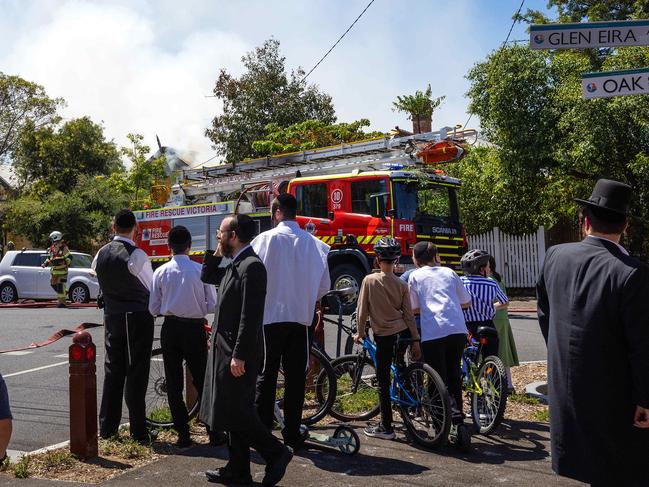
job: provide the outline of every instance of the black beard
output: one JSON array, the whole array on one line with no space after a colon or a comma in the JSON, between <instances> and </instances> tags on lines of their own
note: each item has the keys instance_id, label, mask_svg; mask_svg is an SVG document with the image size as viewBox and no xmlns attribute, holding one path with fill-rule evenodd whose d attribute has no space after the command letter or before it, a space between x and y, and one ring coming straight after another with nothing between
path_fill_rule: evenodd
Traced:
<instances>
[{"instance_id":1,"label":"black beard","mask_svg":"<svg viewBox=\"0 0 649 487\"><path fill-rule=\"evenodd\" d=\"M224 256L227 257L232 257L234 253L234 249L233 246L226 242L221 241L221 250Z\"/></svg>"}]
</instances>

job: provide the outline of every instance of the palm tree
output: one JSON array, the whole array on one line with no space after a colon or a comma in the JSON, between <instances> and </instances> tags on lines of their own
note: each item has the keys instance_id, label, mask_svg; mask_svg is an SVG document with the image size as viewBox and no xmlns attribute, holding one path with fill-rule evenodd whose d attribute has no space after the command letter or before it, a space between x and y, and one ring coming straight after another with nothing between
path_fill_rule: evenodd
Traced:
<instances>
[{"instance_id":1,"label":"palm tree","mask_svg":"<svg viewBox=\"0 0 649 487\"><path fill-rule=\"evenodd\" d=\"M416 133L428 132L432 130L432 115L434 111L442 102L446 96L441 96L433 99L431 87L429 83L425 92L417 90L414 95L409 95L397 96L397 101L393 102L393 111L404 112L408 114L413 123L413 132Z\"/></svg>"}]
</instances>

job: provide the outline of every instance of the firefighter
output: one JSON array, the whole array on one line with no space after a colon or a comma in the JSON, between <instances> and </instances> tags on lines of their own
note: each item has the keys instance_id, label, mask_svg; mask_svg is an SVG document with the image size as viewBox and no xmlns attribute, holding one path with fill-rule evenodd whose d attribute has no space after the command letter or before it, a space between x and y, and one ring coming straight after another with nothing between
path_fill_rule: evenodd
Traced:
<instances>
[{"instance_id":1,"label":"firefighter","mask_svg":"<svg viewBox=\"0 0 649 487\"><path fill-rule=\"evenodd\" d=\"M67 246L63 240L63 234L58 231L54 231L48 236L52 244L48 251L47 259L43 262L42 267L50 267L51 277L51 287L56 291L59 303L58 308L66 308L66 297L67 293L65 284L67 280L68 270L71 263L71 254Z\"/></svg>"}]
</instances>

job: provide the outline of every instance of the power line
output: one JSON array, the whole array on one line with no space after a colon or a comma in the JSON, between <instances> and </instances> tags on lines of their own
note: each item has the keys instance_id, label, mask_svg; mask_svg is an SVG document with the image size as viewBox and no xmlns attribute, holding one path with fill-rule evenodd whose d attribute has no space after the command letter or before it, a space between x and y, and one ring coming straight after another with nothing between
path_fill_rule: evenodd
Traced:
<instances>
[{"instance_id":1,"label":"power line","mask_svg":"<svg viewBox=\"0 0 649 487\"><path fill-rule=\"evenodd\" d=\"M516 23L518 19L518 17L522 9L525 2L525 0L522 0L520 5L518 9L514 15L512 21L509 31L506 38L504 42L502 43L501 48L505 46L509 41L510 36ZM465 124L464 123L464 127L467 127L471 119L473 114L470 114ZM518 41L512 41L515 42L520 42Z\"/></svg>"},{"instance_id":2,"label":"power line","mask_svg":"<svg viewBox=\"0 0 649 487\"><path fill-rule=\"evenodd\" d=\"M313 67L302 79L301 82L305 81L308 76L318 67L331 52L339 43L354 26L363 15L374 2L376 0L371 0L355 20L332 46Z\"/></svg>"}]
</instances>

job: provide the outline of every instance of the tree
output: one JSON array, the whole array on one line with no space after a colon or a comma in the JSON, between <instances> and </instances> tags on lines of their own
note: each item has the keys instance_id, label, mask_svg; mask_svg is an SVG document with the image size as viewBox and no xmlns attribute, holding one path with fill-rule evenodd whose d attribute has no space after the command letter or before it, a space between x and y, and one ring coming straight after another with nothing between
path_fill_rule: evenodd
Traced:
<instances>
[{"instance_id":1,"label":"tree","mask_svg":"<svg viewBox=\"0 0 649 487\"><path fill-rule=\"evenodd\" d=\"M118 149L112 141L106 141L102 126L94 123L87 117L67 121L58 128L51 126L37 127L33 121L26 122L19 140L19 145L14 154L14 167L21 187L32 186L42 192L61 191L65 193L75 187L80 175L107 175L121 167Z\"/></svg>"},{"instance_id":2,"label":"tree","mask_svg":"<svg viewBox=\"0 0 649 487\"><path fill-rule=\"evenodd\" d=\"M266 125L266 137L262 140L254 141L252 145L255 152L263 156L296 151L300 151L374 138L383 137L387 135L381 132L365 132L362 128L370 126L370 120L362 119L351 123L328 124L317 120L309 120L282 128L275 123Z\"/></svg>"},{"instance_id":3,"label":"tree","mask_svg":"<svg viewBox=\"0 0 649 487\"><path fill-rule=\"evenodd\" d=\"M645 18L649 12L649 3L645 0L548 0L548 9L556 8L558 15L556 21L561 22L603 21L618 20L628 20L634 18ZM546 23L550 21L547 16L541 12L528 9L525 15L520 18L537 23Z\"/></svg>"},{"instance_id":4,"label":"tree","mask_svg":"<svg viewBox=\"0 0 649 487\"><path fill-rule=\"evenodd\" d=\"M409 114L409 118L413 123L413 132L418 133L431 131L432 117L434 111L442 102L446 96L441 96L433 99L430 83L425 92L417 90L414 95L409 95L397 96L397 101L393 102L393 111L404 112Z\"/></svg>"},{"instance_id":5,"label":"tree","mask_svg":"<svg viewBox=\"0 0 649 487\"><path fill-rule=\"evenodd\" d=\"M595 62L605 70L638 68L649 65L649 48L617 48L597 60L588 52L573 51L535 52L526 47L510 46L494 52L483 62L475 66L468 75L471 85L468 95L471 100L469 110L480 117L485 136L497 151L508 193L498 193L509 201L513 212L528 216L529 224L518 227L530 232L537 222L549 227L559 221L576 221L577 206L574 197L589 195L596 179L603 177L621 180L632 185L636 194L633 206L634 215L645 219L649 214L646 203L649 199L648 161L649 137L649 105L643 95L591 100L583 100L581 93L581 73L595 69ZM636 219L627 243L636 255L649 255L649 248L645 242L646 226ZM499 221L506 221L513 216L501 207L497 212ZM536 204L529 198L535 195L544 201ZM485 206L491 205L492 201L485 197Z\"/></svg>"},{"instance_id":6,"label":"tree","mask_svg":"<svg viewBox=\"0 0 649 487\"><path fill-rule=\"evenodd\" d=\"M109 179L99 176L80 175L76 187L65 193L58 190L42 195L31 193L22 196L8 204L4 225L12 231L25 236L37 246L44 247L48 244L47 240L49 233L53 230L61 231L71 248L89 252L95 249L107 239L110 229L111 218L119 209L127 206L128 198L110 183Z\"/></svg>"},{"instance_id":7,"label":"tree","mask_svg":"<svg viewBox=\"0 0 649 487\"><path fill-rule=\"evenodd\" d=\"M227 162L238 162L244 159L261 155L253 149L252 142L263 139L266 134L265 127L272 122L281 128L312 119L328 124L334 123L336 119L330 95L320 92L316 85L306 85L302 80L305 72L300 68L287 75L285 67L285 58L279 54L279 41L270 38L263 45L248 53L242 59L245 71L238 79L225 70L221 70L213 91L215 97L223 102L223 114L215 117L210 128L206 129L206 136L214 143L214 147L218 154L223 156Z\"/></svg>"},{"instance_id":8,"label":"tree","mask_svg":"<svg viewBox=\"0 0 649 487\"><path fill-rule=\"evenodd\" d=\"M152 160L146 157L150 151L149 147L142 144L143 136L139 134L128 133L127 137L133 146L125 147L121 149L122 155L132 162L130 169L126 172L115 172L109 178L112 185L120 190L123 194L127 195L131 207L136 209L146 206L154 206L155 204L151 197L151 188L158 182L165 179L165 174L166 162L164 155Z\"/></svg>"},{"instance_id":9,"label":"tree","mask_svg":"<svg viewBox=\"0 0 649 487\"><path fill-rule=\"evenodd\" d=\"M56 123L59 119L56 112L64 103L63 98L49 98L42 86L25 80L17 76L6 75L0 72L0 163L7 162L16 146L20 135L24 127L28 124L37 129Z\"/></svg>"}]
</instances>

